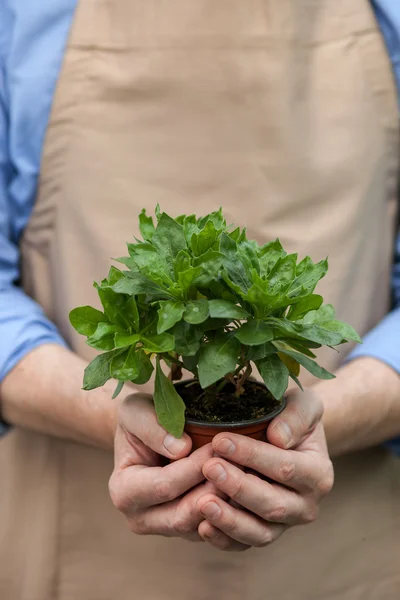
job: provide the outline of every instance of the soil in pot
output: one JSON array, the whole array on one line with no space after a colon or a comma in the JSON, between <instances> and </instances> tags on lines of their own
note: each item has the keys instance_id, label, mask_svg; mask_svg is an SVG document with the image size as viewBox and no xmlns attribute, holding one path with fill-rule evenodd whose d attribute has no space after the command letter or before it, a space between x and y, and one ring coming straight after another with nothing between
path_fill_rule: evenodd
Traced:
<instances>
[{"instance_id":1,"label":"soil in pot","mask_svg":"<svg viewBox=\"0 0 400 600\"><path fill-rule=\"evenodd\" d=\"M174 384L186 405L186 423L185 430L192 439L194 450L212 441L213 437L221 432L234 432L260 440L265 440L265 433L269 422L282 411L285 406L285 399L279 402L271 395L263 384L253 381L246 381L244 393L238 398L235 394L235 386L229 382L221 391L217 392L217 385L204 392L198 383L193 381L185 381Z\"/></svg>"},{"instance_id":2,"label":"soil in pot","mask_svg":"<svg viewBox=\"0 0 400 600\"><path fill-rule=\"evenodd\" d=\"M244 393L239 397L235 395L236 389L232 383L227 383L221 391L217 391L217 385L204 391L197 382L183 382L177 385L178 392L186 404L186 419L211 423L238 423L245 421L260 419L276 411L282 405L270 393L263 384L253 381L247 381L244 386Z\"/></svg>"}]
</instances>

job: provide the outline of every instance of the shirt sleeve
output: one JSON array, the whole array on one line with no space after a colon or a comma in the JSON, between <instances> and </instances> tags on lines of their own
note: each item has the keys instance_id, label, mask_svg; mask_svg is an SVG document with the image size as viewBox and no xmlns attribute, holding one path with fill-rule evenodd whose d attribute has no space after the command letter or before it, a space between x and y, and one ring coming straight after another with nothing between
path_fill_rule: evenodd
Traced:
<instances>
[{"instance_id":1,"label":"shirt sleeve","mask_svg":"<svg viewBox=\"0 0 400 600\"><path fill-rule=\"evenodd\" d=\"M390 366L400 374L400 234L398 235L392 278L392 284L394 303L394 309L371 331L364 337L363 344L356 347L349 356L349 360L361 357L369 356L381 360Z\"/></svg>"},{"instance_id":2,"label":"shirt sleeve","mask_svg":"<svg viewBox=\"0 0 400 600\"><path fill-rule=\"evenodd\" d=\"M25 294L18 284L20 276L19 266L18 229L15 225L15 215L17 211L14 205L14 199L18 194L18 189L14 184L16 171L9 157L9 117L7 107L7 90L5 72L5 67L0 54L0 383L7 374L26 354L39 345L46 343L66 344L53 323L48 320L40 306ZM5 431L5 425L0 423L0 434ZM29 205L25 211L31 210Z\"/></svg>"}]
</instances>

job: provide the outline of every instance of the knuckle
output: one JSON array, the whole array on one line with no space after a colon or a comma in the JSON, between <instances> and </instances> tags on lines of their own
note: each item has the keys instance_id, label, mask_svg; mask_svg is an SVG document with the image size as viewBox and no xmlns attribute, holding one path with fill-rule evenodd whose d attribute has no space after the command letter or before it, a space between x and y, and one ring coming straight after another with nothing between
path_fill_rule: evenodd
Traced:
<instances>
[{"instance_id":1,"label":"knuckle","mask_svg":"<svg viewBox=\"0 0 400 600\"><path fill-rule=\"evenodd\" d=\"M237 527L237 519L235 513L233 512L225 521L223 526L224 530L230 533L232 533L236 531Z\"/></svg>"},{"instance_id":2,"label":"knuckle","mask_svg":"<svg viewBox=\"0 0 400 600\"><path fill-rule=\"evenodd\" d=\"M137 515L136 517L130 518L128 522L130 531L135 534L140 536L149 534L148 529L146 525L146 521L144 517L141 515Z\"/></svg>"},{"instance_id":3,"label":"knuckle","mask_svg":"<svg viewBox=\"0 0 400 600\"><path fill-rule=\"evenodd\" d=\"M269 529L265 529L261 534L260 532L260 537L258 541L252 545L256 547L265 547L271 544L274 540L273 534L272 533Z\"/></svg>"},{"instance_id":4,"label":"knuckle","mask_svg":"<svg viewBox=\"0 0 400 600\"><path fill-rule=\"evenodd\" d=\"M233 487L232 492L230 495L233 500L238 501L242 498L244 491L244 482L242 478L241 477L237 477L234 481L233 483Z\"/></svg>"},{"instance_id":5,"label":"knuckle","mask_svg":"<svg viewBox=\"0 0 400 600\"><path fill-rule=\"evenodd\" d=\"M160 479L155 482L154 486L154 490L155 496L160 503L168 502L174 498L174 492L173 487L170 481L164 479Z\"/></svg>"},{"instance_id":6,"label":"knuckle","mask_svg":"<svg viewBox=\"0 0 400 600\"><path fill-rule=\"evenodd\" d=\"M319 512L319 507L315 504L311 504L311 505L307 507L303 514L303 523L305 524L309 524L313 522L317 519Z\"/></svg>"},{"instance_id":7,"label":"knuckle","mask_svg":"<svg viewBox=\"0 0 400 600\"><path fill-rule=\"evenodd\" d=\"M131 507L131 503L128 495L124 493L121 486L117 480L117 477L113 474L110 479L108 485L109 492L112 502L116 509L123 513L128 512Z\"/></svg>"},{"instance_id":8,"label":"knuckle","mask_svg":"<svg viewBox=\"0 0 400 600\"><path fill-rule=\"evenodd\" d=\"M265 520L267 521L281 523L279 522L284 522L287 517L287 507L282 505L273 508L266 511L265 514Z\"/></svg>"},{"instance_id":9,"label":"knuckle","mask_svg":"<svg viewBox=\"0 0 400 600\"><path fill-rule=\"evenodd\" d=\"M249 467L253 467L256 463L257 465L257 452L254 444L250 443L248 443L247 445L246 443L246 448L243 460L244 465L242 466ZM249 442L251 441L249 440L245 440Z\"/></svg>"},{"instance_id":10,"label":"knuckle","mask_svg":"<svg viewBox=\"0 0 400 600\"><path fill-rule=\"evenodd\" d=\"M192 526L191 520L186 516L179 515L175 519L173 525L173 529L178 536L182 536L190 534L194 532L196 528Z\"/></svg>"},{"instance_id":11,"label":"knuckle","mask_svg":"<svg viewBox=\"0 0 400 600\"><path fill-rule=\"evenodd\" d=\"M332 463L330 460L328 467L325 471L323 476L319 479L318 486L318 491L320 496L325 496L332 490L334 482L334 472Z\"/></svg>"},{"instance_id":12,"label":"knuckle","mask_svg":"<svg viewBox=\"0 0 400 600\"><path fill-rule=\"evenodd\" d=\"M296 468L294 462L290 461L286 459L286 460L282 461L278 468L277 473L277 477L278 481L285 482L290 482L294 477Z\"/></svg>"}]
</instances>

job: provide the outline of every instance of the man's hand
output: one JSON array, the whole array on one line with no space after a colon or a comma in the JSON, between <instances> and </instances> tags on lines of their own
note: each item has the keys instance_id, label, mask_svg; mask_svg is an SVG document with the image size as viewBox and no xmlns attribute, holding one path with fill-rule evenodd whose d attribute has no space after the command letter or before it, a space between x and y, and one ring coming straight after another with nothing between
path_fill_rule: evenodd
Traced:
<instances>
[{"instance_id":1,"label":"man's hand","mask_svg":"<svg viewBox=\"0 0 400 600\"><path fill-rule=\"evenodd\" d=\"M122 403L119 413L119 419L115 441L115 467L109 483L110 494L114 504L127 518L131 532L142 535L155 534L172 537L176 536L195 541L203 541L197 531L199 524L204 518L196 507L197 501L201 495L212 492L213 496L225 496L212 483L206 482L202 470L205 463L214 454L210 444L190 454L192 443L186 433L181 439L177 439L167 433L157 422L151 397L144 394L133 394Z\"/></svg>"},{"instance_id":2,"label":"man's hand","mask_svg":"<svg viewBox=\"0 0 400 600\"><path fill-rule=\"evenodd\" d=\"M185 434L180 441L167 434L157 422L151 397L141 394L130 395L121 405L115 444L115 469L110 481L110 493L116 507L126 516L131 530L140 535L154 534L180 537L197 541L204 540L221 549L240 551L252 546L263 546L277 539L288 526L312 521L316 517L319 499L330 490L333 482L332 466L327 454L325 438L321 424L322 406L317 397L309 393L292 397L283 413L272 422L268 430L269 444L234 434L219 434L212 443L190 454L192 440ZM278 483L266 482L267 477ZM231 463L243 466L245 471ZM221 467L226 474L216 470Z\"/></svg>"},{"instance_id":3,"label":"man's hand","mask_svg":"<svg viewBox=\"0 0 400 600\"><path fill-rule=\"evenodd\" d=\"M287 408L270 425L267 432L269 444L232 433L221 433L214 438L212 446L218 457L207 460L203 468L204 477L232 500L233 504L211 494L202 495L197 502L197 507L205 520L199 524L198 532L204 540L222 550L241 551L253 546L260 547L268 545L279 537L290 526L309 523L315 519L318 513L318 502L331 490L333 483L333 467L328 455L325 437L321 421L323 411L322 404L317 395L309 391L290 395Z\"/></svg>"}]
</instances>

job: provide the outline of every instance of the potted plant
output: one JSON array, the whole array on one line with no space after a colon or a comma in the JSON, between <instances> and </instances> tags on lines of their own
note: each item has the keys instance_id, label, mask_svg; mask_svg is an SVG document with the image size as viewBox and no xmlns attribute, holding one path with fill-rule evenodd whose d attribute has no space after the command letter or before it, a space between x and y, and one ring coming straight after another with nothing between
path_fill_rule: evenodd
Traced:
<instances>
[{"instance_id":1,"label":"potted plant","mask_svg":"<svg viewBox=\"0 0 400 600\"><path fill-rule=\"evenodd\" d=\"M261 438L264 434L268 422L282 410L289 377L301 387L298 377L301 366L318 378L329 379L335 377L316 363L313 350L324 345L333 347L351 340L359 342L359 337L351 326L335 319L333 306L323 304L323 297L313 293L317 283L328 271L327 259L314 263L308 256L299 261L296 254L287 254L278 239L261 246L247 238L245 229L228 227L221 209L203 217L181 215L175 219L156 208L156 224L144 209L138 218L142 239L128 244L129 257L117 259L127 270L120 270L112 266L107 278L95 284L104 311L85 305L70 311L70 321L77 332L86 336L88 345L102 352L85 369L83 386L86 391L103 385L111 378L119 381L113 397L120 392L125 382L132 382L139 386L149 381L155 368L154 401L158 422L172 435L179 438L186 427L196 447L209 441L220 430L231 430ZM251 375L256 369L265 384L252 379ZM182 381L182 370L192 373L191 379ZM168 375L163 371L162 364L168 367Z\"/></svg>"}]
</instances>

